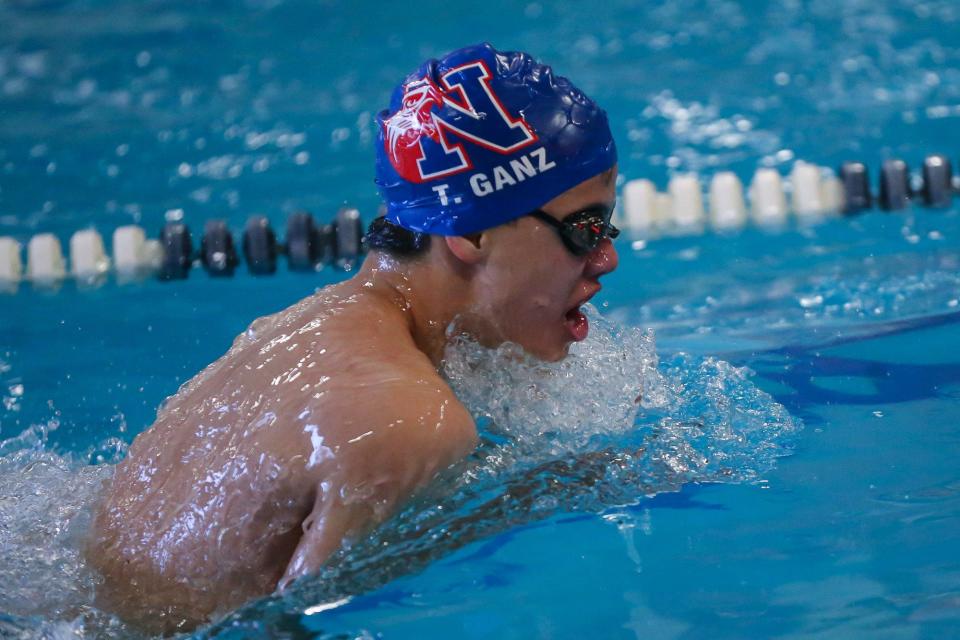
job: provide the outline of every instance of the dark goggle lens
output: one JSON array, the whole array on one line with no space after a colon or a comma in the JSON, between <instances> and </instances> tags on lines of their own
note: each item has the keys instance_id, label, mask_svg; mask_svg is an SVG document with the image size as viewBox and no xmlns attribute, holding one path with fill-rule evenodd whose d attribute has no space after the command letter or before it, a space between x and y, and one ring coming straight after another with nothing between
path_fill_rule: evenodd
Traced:
<instances>
[{"instance_id":1,"label":"dark goggle lens","mask_svg":"<svg viewBox=\"0 0 960 640\"><path fill-rule=\"evenodd\" d=\"M562 235L566 245L572 252L578 255L584 255L593 251L606 236L614 240L619 234L619 229L609 223L613 211L598 212L594 211L585 211L573 214L562 221L563 229Z\"/></svg>"}]
</instances>

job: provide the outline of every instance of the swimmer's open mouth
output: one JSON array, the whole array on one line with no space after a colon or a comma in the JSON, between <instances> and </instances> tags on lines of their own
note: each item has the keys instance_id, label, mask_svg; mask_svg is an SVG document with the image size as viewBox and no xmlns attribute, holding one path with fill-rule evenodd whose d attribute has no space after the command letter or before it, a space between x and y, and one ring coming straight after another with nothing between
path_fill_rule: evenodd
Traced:
<instances>
[{"instance_id":1,"label":"swimmer's open mouth","mask_svg":"<svg viewBox=\"0 0 960 640\"><path fill-rule=\"evenodd\" d=\"M601 289L600 285L595 285L595 288L587 295L579 299L564 315L564 322L574 341L578 342L584 340L587 336L589 332L589 322L581 308L585 304Z\"/></svg>"}]
</instances>

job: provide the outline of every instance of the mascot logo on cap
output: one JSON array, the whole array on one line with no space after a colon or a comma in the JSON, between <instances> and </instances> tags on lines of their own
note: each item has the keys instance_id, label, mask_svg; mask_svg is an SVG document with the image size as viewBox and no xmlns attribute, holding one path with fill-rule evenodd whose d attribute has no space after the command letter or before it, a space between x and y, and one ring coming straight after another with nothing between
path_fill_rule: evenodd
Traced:
<instances>
[{"instance_id":1,"label":"mascot logo on cap","mask_svg":"<svg viewBox=\"0 0 960 640\"><path fill-rule=\"evenodd\" d=\"M489 83L491 73L482 59L450 69L440 77L442 88L427 76L405 85L400 110L383 121L385 150L393 167L401 177L410 182L420 183L472 169L474 165L466 147L472 145L504 155L511 154L537 141L537 136L522 117L514 117L509 114Z\"/></svg>"}]
</instances>

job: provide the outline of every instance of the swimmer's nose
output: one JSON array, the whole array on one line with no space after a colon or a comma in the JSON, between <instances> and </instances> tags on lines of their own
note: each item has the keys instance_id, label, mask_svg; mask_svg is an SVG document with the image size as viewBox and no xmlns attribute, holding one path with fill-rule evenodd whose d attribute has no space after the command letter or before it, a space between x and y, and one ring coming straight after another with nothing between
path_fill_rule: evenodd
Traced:
<instances>
[{"instance_id":1,"label":"swimmer's nose","mask_svg":"<svg viewBox=\"0 0 960 640\"><path fill-rule=\"evenodd\" d=\"M619 263L619 259L617 251L612 241L608 238L604 238L600 243L595 250L588 254L585 269L585 276L593 278L597 278L616 269Z\"/></svg>"}]
</instances>

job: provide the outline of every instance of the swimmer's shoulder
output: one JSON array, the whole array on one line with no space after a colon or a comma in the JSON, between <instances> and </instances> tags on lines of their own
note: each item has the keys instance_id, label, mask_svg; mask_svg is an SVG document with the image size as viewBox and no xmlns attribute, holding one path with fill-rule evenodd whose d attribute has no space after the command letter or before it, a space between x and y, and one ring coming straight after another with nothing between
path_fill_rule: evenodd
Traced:
<instances>
[{"instance_id":1,"label":"swimmer's shoulder","mask_svg":"<svg viewBox=\"0 0 960 640\"><path fill-rule=\"evenodd\" d=\"M325 319L323 330L326 338L353 360L369 360L377 363L380 367L394 366L433 369L429 359L419 350L412 337L409 318L401 303L386 293L365 291L361 286L354 289L341 289L336 297L330 296L321 306L335 308Z\"/></svg>"},{"instance_id":2,"label":"swimmer's shoulder","mask_svg":"<svg viewBox=\"0 0 960 640\"><path fill-rule=\"evenodd\" d=\"M444 446L451 448L445 455L459 455L462 450L468 452L476 444L476 428L472 417L439 374L427 355L420 350L411 335L408 316L394 298L365 290L361 284L349 281L321 291L295 305L297 318L261 338L267 342L274 339L280 347L278 361L286 364L310 360L298 366L296 384L289 386L306 401L307 407L324 417L325 443L343 446L364 442L364 447L347 447L359 451L370 445L379 452L392 447L399 441L405 446L418 441L427 447ZM316 342L309 353L303 351L304 343ZM293 334L298 336L281 343L281 339ZM295 342L302 346L288 352ZM311 394L300 391L306 385Z\"/></svg>"},{"instance_id":3,"label":"swimmer's shoulder","mask_svg":"<svg viewBox=\"0 0 960 640\"><path fill-rule=\"evenodd\" d=\"M477 432L473 418L440 375L431 361L416 345L404 314L393 302L382 297L371 297L360 302L345 314L343 327L349 327L350 335L346 338L355 341L344 361L345 368L326 373L332 376L341 375L343 384L334 385L341 392L328 399L327 408L348 418L350 439L368 440L378 452L394 445L375 445L401 440L402 448L421 446L444 458L458 458L470 452L477 444Z\"/></svg>"},{"instance_id":4,"label":"swimmer's shoulder","mask_svg":"<svg viewBox=\"0 0 960 640\"><path fill-rule=\"evenodd\" d=\"M464 442L472 448L476 435L476 428L473 418L426 356L420 352L408 337L409 343L402 346L396 341L384 345L384 351L378 356L359 356L352 366L341 372L343 379L333 387L339 392L326 403L328 409L349 417L346 421L352 425L353 438L382 427L406 438L430 438L438 436ZM338 375L335 371L327 374L334 377Z\"/></svg>"}]
</instances>

